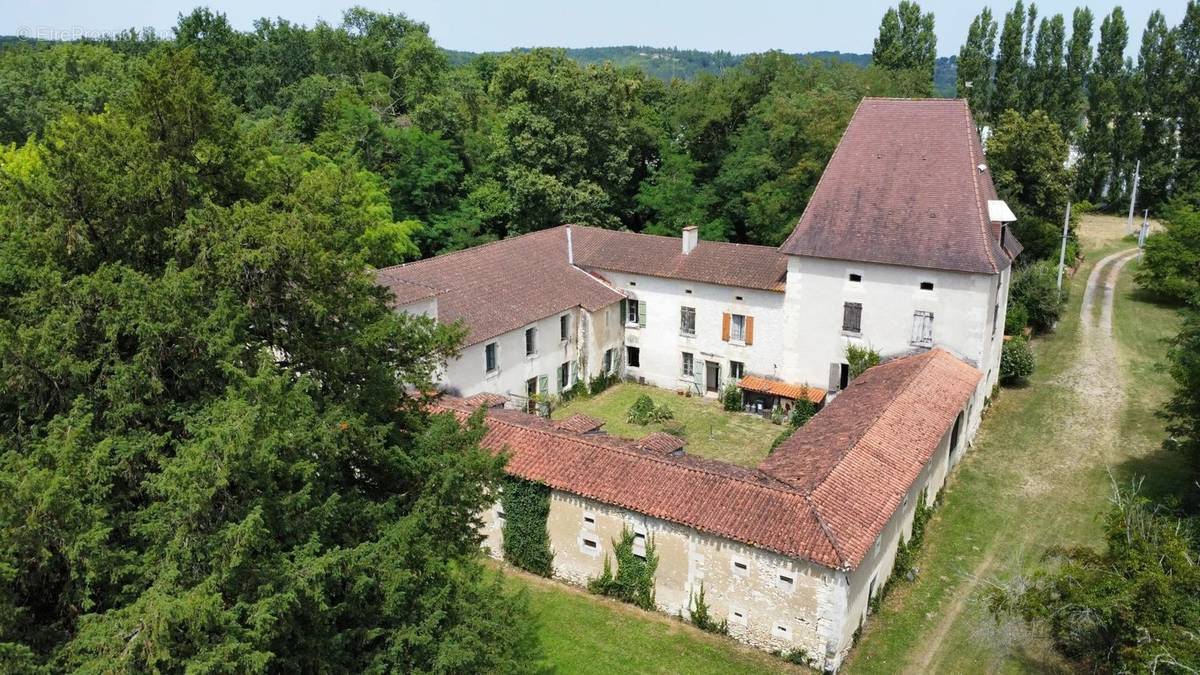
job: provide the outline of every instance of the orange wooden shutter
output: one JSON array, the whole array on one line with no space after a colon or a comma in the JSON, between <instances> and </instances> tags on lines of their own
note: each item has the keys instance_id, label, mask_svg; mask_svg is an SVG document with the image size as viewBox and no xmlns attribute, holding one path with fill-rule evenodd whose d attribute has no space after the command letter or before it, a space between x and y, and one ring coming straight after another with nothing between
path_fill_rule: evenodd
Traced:
<instances>
[{"instance_id":1,"label":"orange wooden shutter","mask_svg":"<svg viewBox=\"0 0 1200 675\"><path fill-rule=\"evenodd\" d=\"M745 324L744 339L746 345L753 345L753 331L754 321L752 316L746 316L744 320Z\"/></svg>"},{"instance_id":2,"label":"orange wooden shutter","mask_svg":"<svg viewBox=\"0 0 1200 675\"><path fill-rule=\"evenodd\" d=\"M722 324L722 340L728 342L730 339L730 329L731 317L730 313L723 313Z\"/></svg>"}]
</instances>

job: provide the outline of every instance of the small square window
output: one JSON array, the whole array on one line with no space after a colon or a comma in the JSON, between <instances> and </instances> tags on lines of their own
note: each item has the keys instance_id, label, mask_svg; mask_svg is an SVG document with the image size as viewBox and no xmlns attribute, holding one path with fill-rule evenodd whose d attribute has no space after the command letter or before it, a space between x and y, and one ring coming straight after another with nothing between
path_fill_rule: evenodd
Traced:
<instances>
[{"instance_id":1,"label":"small square window","mask_svg":"<svg viewBox=\"0 0 1200 675\"><path fill-rule=\"evenodd\" d=\"M791 634L790 627L784 624L776 624L773 629L772 633L774 637L785 639L791 639Z\"/></svg>"},{"instance_id":2,"label":"small square window","mask_svg":"<svg viewBox=\"0 0 1200 675\"><path fill-rule=\"evenodd\" d=\"M862 281L862 275L857 273L849 273L849 281L857 283Z\"/></svg>"},{"instance_id":3,"label":"small square window","mask_svg":"<svg viewBox=\"0 0 1200 675\"><path fill-rule=\"evenodd\" d=\"M734 560L732 564L732 571L735 576L746 576L748 573L748 563L740 560Z\"/></svg>"},{"instance_id":4,"label":"small square window","mask_svg":"<svg viewBox=\"0 0 1200 675\"><path fill-rule=\"evenodd\" d=\"M634 281L630 281L628 286L632 286L634 287L638 284Z\"/></svg>"},{"instance_id":5,"label":"small square window","mask_svg":"<svg viewBox=\"0 0 1200 675\"><path fill-rule=\"evenodd\" d=\"M747 622L746 613L740 610L731 610L728 620L729 623L739 625L745 625Z\"/></svg>"},{"instance_id":6,"label":"small square window","mask_svg":"<svg viewBox=\"0 0 1200 675\"><path fill-rule=\"evenodd\" d=\"M685 294L691 294L693 293L692 289L685 289Z\"/></svg>"},{"instance_id":7,"label":"small square window","mask_svg":"<svg viewBox=\"0 0 1200 675\"><path fill-rule=\"evenodd\" d=\"M598 549L598 543L595 539L585 538L582 541L584 547L590 549Z\"/></svg>"},{"instance_id":8,"label":"small square window","mask_svg":"<svg viewBox=\"0 0 1200 675\"><path fill-rule=\"evenodd\" d=\"M595 525L595 517L590 515L585 515L583 518L585 524L590 525Z\"/></svg>"},{"instance_id":9,"label":"small square window","mask_svg":"<svg viewBox=\"0 0 1200 675\"><path fill-rule=\"evenodd\" d=\"M930 291L934 290L934 283L926 281L920 283L920 289L926 291Z\"/></svg>"},{"instance_id":10,"label":"small square window","mask_svg":"<svg viewBox=\"0 0 1200 675\"><path fill-rule=\"evenodd\" d=\"M640 347L626 346L626 360L627 366L637 368L635 367L640 367Z\"/></svg>"},{"instance_id":11,"label":"small square window","mask_svg":"<svg viewBox=\"0 0 1200 675\"><path fill-rule=\"evenodd\" d=\"M743 296L735 296L735 300L740 301L744 300L743 299Z\"/></svg>"},{"instance_id":12,"label":"small square window","mask_svg":"<svg viewBox=\"0 0 1200 675\"><path fill-rule=\"evenodd\" d=\"M778 574L777 586L782 590L793 590L795 583L794 577L789 574Z\"/></svg>"}]
</instances>

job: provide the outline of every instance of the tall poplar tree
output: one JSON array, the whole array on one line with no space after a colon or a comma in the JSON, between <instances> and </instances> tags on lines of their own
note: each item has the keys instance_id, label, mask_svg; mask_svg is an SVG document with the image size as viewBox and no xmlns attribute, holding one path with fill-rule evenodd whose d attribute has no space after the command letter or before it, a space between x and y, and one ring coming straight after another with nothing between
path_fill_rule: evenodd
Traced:
<instances>
[{"instance_id":1,"label":"tall poplar tree","mask_svg":"<svg viewBox=\"0 0 1200 675\"><path fill-rule=\"evenodd\" d=\"M1004 111L1009 109L1020 110L1022 98L1022 83L1025 64L1022 38L1026 13L1022 1L1018 0L1012 10L1006 13L1003 28L1000 35L999 50L995 72L995 86L992 101L991 119L997 120Z\"/></svg>"},{"instance_id":2,"label":"tall poplar tree","mask_svg":"<svg viewBox=\"0 0 1200 675\"><path fill-rule=\"evenodd\" d=\"M1085 97L1085 82L1092 60L1093 14L1086 6L1073 10L1072 32L1065 58L1064 86L1060 92L1061 98L1060 102L1056 107L1059 112L1055 119L1068 140L1075 138L1084 111Z\"/></svg>"},{"instance_id":3,"label":"tall poplar tree","mask_svg":"<svg viewBox=\"0 0 1200 675\"><path fill-rule=\"evenodd\" d=\"M1176 33L1169 29L1161 11L1155 10L1150 17L1143 35L1136 76L1136 82L1143 105L1141 113L1141 142L1137 153L1142 163L1141 202L1145 207L1154 208L1165 203L1175 167L1177 118L1184 84L1180 72L1180 56L1176 44Z\"/></svg>"},{"instance_id":4,"label":"tall poplar tree","mask_svg":"<svg viewBox=\"0 0 1200 675\"><path fill-rule=\"evenodd\" d=\"M929 73L931 91L936 57L936 37L934 31L934 17L932 12L922 14L919 3L908 0L901 0L898 8L889 8L881 21L879 34L875 41L872 58L874 64L887 70L916 70Z\"/></svg>"},{"instance_id":5,"label":"tall poplar tree","mask_svg":"<svg viewBox=\"0 0 1200 675\"><path fill-rule=\"evenodd\" d=\"M1127 88L1124 82L1128 75L1125 69L1124 51L1128 40L1128 29L1122 8L1117 7L1102 21L1096 58L1087 79L1088 103L1087 123L1088 127L1081 144L1082 156L1077 179L1077 193L1093 201L1115 198L1112 192L1124 189L1113 184L1118 175L1124 158L1119 154L1123 144L1118 140L1117 129L1122 108L1121 95Z\"/></svg>"},{"instance_id":6,"label":"tall poplar tree","mask_svg":"<svg viewBox=\"0 0 1200 675\"><path fill-rule=\"evenodd\" d=\"M977 123L982 124L988 116L993 88L992 75L997 25L989 8L985 7L971 23L966 41L960 49L957 60L957 96L967 99Z\"/></svg>"},{"instance_id":7,"label":"tall poplar tree","mask_svg":"<svg viewBox=\"0 0 1200 675\"><path fill-rule=\"evenodd\" d=\"M1064 56L1065 25L1062 14L1057 14L1048 19L1043 18L1038 29L1032 64L1026 86L1028 110L1042 110L1054 120L1060 119L1059 107L1062 103L1061 90L1066 86Z\"/></svg>"},{"instance_id":8,"label":"tall poplar tree","mask_svg":"<svg viewBox=\"0 0 1200 675\"><path fill-rule=\"evenodd\" d=\"M1179 161L1176 174L1179 180L1178 191L1200 191L1200 0L1189 0L1183 20L1177 28L1177 43L1181 59L1179 80L1183 86L1178 109L1180 118L1179 140L1180 144Z\"/></svg>"}]
</instances>

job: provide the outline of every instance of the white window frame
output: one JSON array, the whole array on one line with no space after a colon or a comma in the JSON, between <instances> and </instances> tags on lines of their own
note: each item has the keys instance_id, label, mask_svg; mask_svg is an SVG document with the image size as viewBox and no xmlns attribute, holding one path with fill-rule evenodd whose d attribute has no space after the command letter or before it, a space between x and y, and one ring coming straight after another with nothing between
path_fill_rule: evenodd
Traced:
<instances>
[{"instance_id":1,"label":"white window frame","mask_svg":"<svg viewBox=\"0 0 1200 675\"><path fill-rule=\"evenodd\" d=\"M747 316L742 314L730 313L730 341L735 343L744 344L746 335L746 322Z\"/></svg>"},{"instance_id":2,"label":"white window frame","mask_svg":"<svg viewBox=\"0 0 1200 675\"><path fill-rule=\"evenodd\" d=\"M912 332L910 338L910 344L918 346L923 346L927 347L933 345L933 333L934 315L932 311L917 310L913 312Z\"/></svg>"},{"instance_id":3,"label":"white window frame","mask_svg":"<svg viewBox=\"0 0 1200 675\"><path fill-rule=\"evenodd\" d=\"M745 362L741 361L731 360L729 362L729 372L731 380L736 382L745 376ZM735 368L735 364L738 366Z\"/></svg>"},{"instance_id":4,"label":"white window frame","mask_svg":"<svg viewBox=\"0 0 1200 675\"><path fill-rule=\"evenodd\" d=\"M687 306L681 306L680 311L680 335L687 337L695 337L696 333L696 308ZM690 330L685 319L690 312L691 323Z\"/></svg>"},{"instance_id":5,"label":"white window frame","mask_svg":"<svg viewBox=\"0 0 1200 675\"><path fill-rule=\"evenodd\" d=\"M684 377L695 377L695 360L694 355L690 352L682 352L681 372Z\"/></svg>"}]
</instances>

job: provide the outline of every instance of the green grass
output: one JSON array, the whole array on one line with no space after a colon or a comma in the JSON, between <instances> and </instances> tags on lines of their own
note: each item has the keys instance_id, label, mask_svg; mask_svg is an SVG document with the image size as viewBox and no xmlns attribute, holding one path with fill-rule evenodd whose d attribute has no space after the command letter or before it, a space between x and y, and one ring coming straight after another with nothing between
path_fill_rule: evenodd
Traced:
<instances>
[{"instance_id":1,"label":"green grass","mask_svg":"<svg viewBox=\"0 0 1200 675\"><path fill-rule=\"evenodd\" d=\"M507 582L526 589L537 626L537 630L546 660L558 673L695 673L699 674L805 672L775 656L741 645L726 637L705 633L679 620L653 613L565 586L559 582L537 578L506 568L504 574Z\"/></svg>"},{"instance_id":2,"label":"green grass","mask_svg":"<svg viewBox=\"0 0 1200 675\"><path fill-rule=\"evenodd\" d=\"M766 457L771 442L784 428L760 417L743 413L727 413L717 400L682 396L672 391L622 382L594 397L574 400L553 412L552 417L556 420L579 412L605 420L604 430L615 436L636 439L655 431L679 432L675 425L682 425L687 454L725 461L752 468ZM654 423L642 426L627 422L627 411L642 394L650 396L657 404L664 404L671 408L675 419L665 423Z\"/></svg>"},{"instance_id":3,"label":"green grass","mask_svg":"<svg viewBox=\"0 0 1200 675\"><path fill-rule=\"evenodd\" d=\"M1109 240L1092 245L1085 263L1073 278L1070 308L1054 334L1034 341L1038 367L1028 386L1004 390L989 410L976 443L947 482L943 505L930 524L918 564L921 573L915 582L898 586L869 623L848 664L848 672L875 673L914 672L1055 672L1069 669L1044 641L1015 622L997 624L987 611L987 588L1032 570L1048 545L1100 545L1102 515L1107 511L1112 480L1126 481L1137 475L1147 475L1146 492L1158 493L1178 487L1182 458L1161 452L1162 424L1153 414L1169 391L1169 378L1160 366L1166 348L1163 339L1173 334L1178 323L1170 310L1145 301L1132 292L1130 266L1122 273L1114 300L1114 334L1126 395L1119 417L1119 441L1114 448L1096 448L1081 440L1096 423L1087 401L1075 388L1071 369L1077 360L1092 356L1081 352L1079 312L1088 273L1105 254L1130 247L1124 242Z\"/></svg>"}]
</instances>

